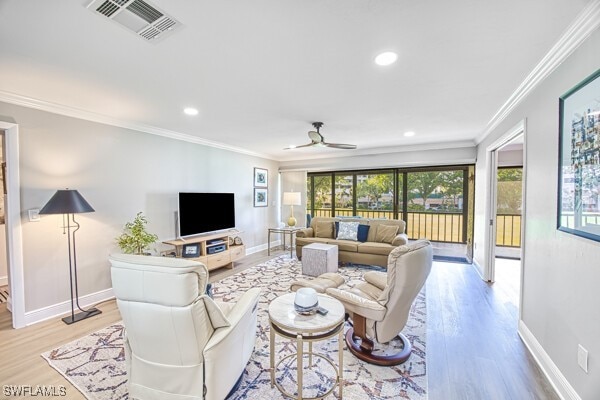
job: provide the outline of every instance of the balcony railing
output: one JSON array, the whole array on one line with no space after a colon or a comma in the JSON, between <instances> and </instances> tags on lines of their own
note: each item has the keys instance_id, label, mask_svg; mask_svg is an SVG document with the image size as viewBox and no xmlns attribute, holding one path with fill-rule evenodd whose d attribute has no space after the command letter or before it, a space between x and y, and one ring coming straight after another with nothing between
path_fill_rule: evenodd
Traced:
<instances>
[{"instance_id":1,"label":"balcony railing","mask_svg":"<svg viewBox=\"0 0 600 400\"><path fill-rule=\"evenodd\" d=\"M496 214L496 245L503 247L521 247L521 214Z\"/></svg>"},{"instance_id":2,"label":"balcony railing","mask_svg":"<svg viewBox=\"0 0 600 400\"><path fill-rule=\"evenodd\" d=\"M467 239L463 237L463 214L458 212L408 212L406 232L410 239L426 238L432 241L438 242L459 243L465 243ZM335 216L357 216L370 219L386 218L391 219L395 218L393 211L387 210L357 210L355 215L352 209L335 209ZM332 216L330 208L315 209L315 216L330 217Z\"/></svg>"},{"instance_id":3,"label":"balcony railing","mask_svg":"<svg viewBox=\"0 0 600 400\"><path fill-rule=\"evenodd\" d=\"M467 242L463 236L463 214L456 212L408 212L407 223L407 234L410 239L426 238L435 242L462 243Z\"/></svg>"},{"instance_id":4,"label":"balcony railing","mask_svg":"<svg viewBox=\"0 0 600 400\"><path fill-rule=\"evenodd\" d=\"M463 214L455 212L408 212L406 232L410 239L426 238L434 242L465 243L466 239L463 235ZM521 247L521 214L497 214L496 245L506 247ZM352 209L335 209L336 216L357 216L370 219L376 219L380 218L395 219L394 212L387 210L357 210L355 215ZM331 217L331 208L326 208L315 209L315 216ZM600 214L586 215L586 222L597 224L600 220ZM565 222L573 224L571 220Z\"/></svg>"}]
</instances>

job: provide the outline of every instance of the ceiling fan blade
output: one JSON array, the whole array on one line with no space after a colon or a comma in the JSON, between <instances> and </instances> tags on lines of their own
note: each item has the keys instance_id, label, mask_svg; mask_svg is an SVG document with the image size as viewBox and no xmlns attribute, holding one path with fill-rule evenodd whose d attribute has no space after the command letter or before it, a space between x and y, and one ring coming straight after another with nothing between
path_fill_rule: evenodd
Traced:
<instances>
[{"instance_id":1,"label":"ceiling fan blade","mask_svg":"<svg viewBox=\"0 0 600 400\"><path fill-rule=\"evenodd\" d=\"M352 144L330 143L325 142L323 135L319 131L323 124L322 122L315 122L312 124L316 129L316 131L308 131L308 135L312 143L298 146L291 146L283 149L286 150L307 147L328 147L340 149L355 149L358 147Z\"/></svg>"},{"instance_id":2,"label":"ceiling fan blade","mask_svg":"<svg viewBox=\"0 0 600 400\"><path fill-rule=\"evenodd\" d=\"M297 148L310 147L317 145L319 143L310 143L308 144L296 146L289 146L291 147L284 148L284 150L297 149Z\"/></svg>"},{"instance_id":3,"label":"ceiling fan blade","mask_svg":"<svg viewBox=\"0 0 600 400\"><path fill-rule=\"evenodd\" d=\"M327 143L323 142L322 145L326 147L336 148L341 149L355 149L358 147L355 145L351 144L331 143Z\"/></svg>"}]
</instances>

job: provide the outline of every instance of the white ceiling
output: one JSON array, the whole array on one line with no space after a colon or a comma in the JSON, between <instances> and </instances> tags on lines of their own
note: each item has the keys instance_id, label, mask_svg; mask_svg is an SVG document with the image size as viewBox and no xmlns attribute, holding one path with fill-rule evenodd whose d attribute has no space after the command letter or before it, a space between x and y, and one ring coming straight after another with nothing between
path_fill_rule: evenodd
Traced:
<instances>
[{"instance_id":1,"label":"white ceiling","mask_svg":"<svg viewBox=\"0 0 600 400\"><path fill-rule=\"evenodd\" d=\"M135 124L197 137L280 160L287 160L383 151L393 146L408 146L427 143L472 141L483 132L493 116L584 7L587 0L506 0L502 1L460 0L330 0L180 1L148 0L181 22L184 27L153 45L85 8L89 0L0 0L0 91L113 118L123 124ZM307 143L312 120L326 123L321 132L327 141L358 144L359 151L316 148L281 150L290 145ZM383 68L372 63L376 54L387 49L399 53L398 63ZM192 118L181 113L184 106L194 106L201 112ZM417 133L412 139L402 136L408 129Z\"/></svg>"}]
</instances>

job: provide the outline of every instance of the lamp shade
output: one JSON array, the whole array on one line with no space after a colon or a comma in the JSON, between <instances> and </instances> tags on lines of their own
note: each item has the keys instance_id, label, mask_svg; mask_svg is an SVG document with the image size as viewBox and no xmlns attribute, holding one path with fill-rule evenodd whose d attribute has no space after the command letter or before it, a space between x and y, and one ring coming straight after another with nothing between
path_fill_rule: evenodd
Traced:
<instances>
[{"instance_id":1,"label":"lamp shade","mask_svg":"<svg viewBox=\"0 0 600 400\"><path fill-rule=\"evenodd\" d=\"M58 190L40 211L39 214L68 214L93 212L95 211L77 190L72 190L67 189L63 190Z\"/></svg>"},{"instance_id":2,"label":"lamp shade","mask_svg":"<svg viewBox=\"0 0 600 400\"><path fill-rule=\"evenodd\" d=\"M299 192L284 192L283 195L283 202L282 200L283 205L301 205L301 193Z\"/></svg>"}]
</instances>

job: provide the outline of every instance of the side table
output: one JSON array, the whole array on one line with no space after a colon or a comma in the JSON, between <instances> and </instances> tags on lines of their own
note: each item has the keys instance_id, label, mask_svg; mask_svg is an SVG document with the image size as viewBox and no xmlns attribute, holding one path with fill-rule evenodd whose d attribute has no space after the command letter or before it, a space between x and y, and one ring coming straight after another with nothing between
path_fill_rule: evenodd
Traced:
<instances>
[{"instance_id":1,"label":"side table","mask_svg":"<svg viewBox=\"0 0 600 400\"><path fill-rule=\"evenodd\" d=\"M324 294L318 294L319 305L330 311L324 316L319 314L305 315L298 314L294 309L294 303L295 293L289 293L272 300L269 306L270 336L270 357L271 385L277 387L285 396L295 398L293 394L287 392L275 379L275 371L280 364L289 358L296 357L297 365L297 399L321 399L332 393L337 384L339 391L339 399L343 398L343 351L344 345L343 332L345 311L342 303L336 299ZM336 381L327 392L316 397L303 397L303 365L304 341L308 342L308 367L312 366L312 357L319 357L331 365L336 373ZM312 347L313 342L328 339L338 335L339 351L339 363L337 367L326 355L313 352ZM296 354L287 355L275 364L275 338L276 334L288 339L297 340Z\"/></svg>"},{"instance_id":2,"label":"side table","mask_svg":"<svg viewBox=\"0 0 600 400\"><path fill-rule=\"evenodd\" d=\"M304 246L302 250L302 274L316 277L328 272L332 272L333 273L338 271L338 246L322 243L312 243L312 244Z\"/></svg>"},{"instance_id":3,"label":"side table","mask_svg":"<svg viewBox=\"0 0 600 400\"><path fill-rule=\"evenodd\" d=\"M268 255L270 255L271 247L271 234L273 233L277 234L281 234L283 238L283 248L285 252L286 240L286 235L289 235L290 243L290 258L293 257L293 249L294 239L296 232L305 228L301 227L284 227L280 228L268 228Z\"/></svg>"}]
</instances>

